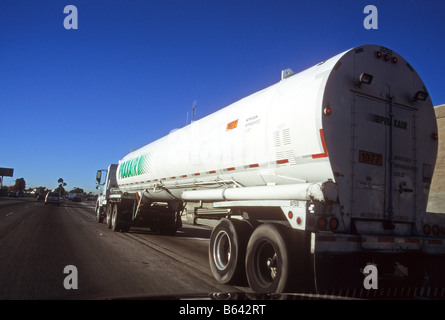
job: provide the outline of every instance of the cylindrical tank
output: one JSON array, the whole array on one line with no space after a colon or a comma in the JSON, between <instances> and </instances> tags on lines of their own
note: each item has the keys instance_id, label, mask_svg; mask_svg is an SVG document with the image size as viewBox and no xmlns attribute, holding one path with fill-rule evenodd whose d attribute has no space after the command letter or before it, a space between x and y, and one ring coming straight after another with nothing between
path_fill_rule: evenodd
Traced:
<instances>
[{"instance_id":1,"label":"cylindrical tank","mask_svg":"<svg viewBox=\"0 0 445 320\"><path fill-rule=\"evenodd\" d=\"M377 163L381 157L398 156L406 167L421 165L434 167L435 157L435 142L425 136L437 131L432 104L422 81L410 64L391 50L375 45L365 45L344 52L309 69L283 79L274 85L246 97L220 110L143 147L125 156L119 163L117 174L118 185L122 191L131 192L143 191L145 196L153 200L181 200L184 192L189 198L196 198L188 191L217 189L204 195L210 200L212 193L219 199L221 194L218 189L287 185L292 186L331 181L337 183L345 204L351 201L352 189L363 182L369 188L382 183L386 185L388 181L372 181L373 167L371 163L363 169L369 171L362 180L354 180L354 165L363 157L375 155ZM372 132L359 131L361 126L369 129L368 122L385 127L385 122L398 120L399 131L414 142L409 145L409 155L395 150L395 155L388 151L379 151L377 146L357 145L357 141L367 136L372 138ZM387 112L379 112L378 101L383 102L385 111L391 107L399 110L396 119L386 119ZM402 182L409 185L423 185L422 176L415 181L390 181L394 185ZM425 101L413 101L417 92L425 92ZM370 107L369 112L357 112L360 104ZM388 135L393 132L386 127L384 144L388 144ZM375 171L376 175L387 175L389 169L385 167L383 173Z\"/></svg>"}]
</instances>

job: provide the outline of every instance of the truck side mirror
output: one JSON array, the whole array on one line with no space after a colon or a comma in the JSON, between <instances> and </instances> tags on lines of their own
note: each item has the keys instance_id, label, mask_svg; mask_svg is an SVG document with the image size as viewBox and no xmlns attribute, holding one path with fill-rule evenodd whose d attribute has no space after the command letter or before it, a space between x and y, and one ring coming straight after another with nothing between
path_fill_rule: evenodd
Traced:
<instances>
[{"instance_id":1,"label":"truck side mirror","mask_svg":"<svg viewBox=\"0 0 445 320\"><path fill-rule=\"evenodd\" d=\"M100 170L98 170L96 176L96 184L100 185L98 184L100 184L101 180L102 171Z\"/></svg>"}]
</instances>

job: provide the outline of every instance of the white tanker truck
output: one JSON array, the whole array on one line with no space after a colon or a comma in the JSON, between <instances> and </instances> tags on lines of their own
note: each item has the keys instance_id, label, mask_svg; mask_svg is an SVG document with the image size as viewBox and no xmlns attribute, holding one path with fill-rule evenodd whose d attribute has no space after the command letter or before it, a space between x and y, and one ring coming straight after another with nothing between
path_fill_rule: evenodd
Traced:
<instances>
[{"instance_id":1,"label":"white tanker truck","mask_svg":"<svg viewBox=\"0 0 445 320\"><path fill-rule=\"evenodd\" d=\"M433 106L424 83L414 69L402 56L387 48L375 45L363 45L347 51L297 74L288 69L282 72L281 81L126 155L119 163L110 165L103 190L96 207L97 219L100 223L105 218L108 226L114 230L126 231L133 225L142 223L164 233L174 234L181 223L181 213L186 202L211 203L214 208L227 209L228 216L219 220L212 232L209 248L209 263L214 276L220 283L235 284L246 282L254 292L286 292L304 289L318 291L334 288L363 288L366 264L373 264L378 275L378 286L444 286L442 272L445 250L445 221L441 215L426 212L429 189L435 164L438 144L437 126ZM101 182L102 171L98 171L97 184Z\"/></svg>"}]
</instances>

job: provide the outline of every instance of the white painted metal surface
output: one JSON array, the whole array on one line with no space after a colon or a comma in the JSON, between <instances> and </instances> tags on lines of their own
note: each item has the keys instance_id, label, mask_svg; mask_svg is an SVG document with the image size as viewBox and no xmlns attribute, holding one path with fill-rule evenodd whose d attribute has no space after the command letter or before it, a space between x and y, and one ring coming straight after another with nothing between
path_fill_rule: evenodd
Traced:
<instances>
[{"instance_id":1,"label":"white painted metal surface","mask_svg":"<svg viewBox=\"0 0 445 320\"><path fill-rule=\"evenodd\" d=\"M182 194L182 198L186 201L231 201L254 200L262 200L266 199L275 200L286 200L291 199L310 200L312 199L320 201L324 201L324 197L321 184L316 183L299 183L301 184L266 186L261 186L237 188L228 188L192 191L186 191Z\"/></svg>"},{"instance_id":2,"label":"white painted metal surface","mask_svg":"<svg viewBox=\"0 0 445 320\"><path fill-rule=\"evenodd\" d=\"M118 185L124 191L153 190L146 195L153 198L171 199L171 194L180 199L184 190L214 187L245 187L320 182L334 179L323 141L321 118L321 104L325 84L332 68L341 55L329 61L292 76L274 85L241 100L185 127L174 131L167 136L129 154L119 162L118 175ZM169 193L152 191L161 187L168 189Z\"/></svg>"}]
</instances>

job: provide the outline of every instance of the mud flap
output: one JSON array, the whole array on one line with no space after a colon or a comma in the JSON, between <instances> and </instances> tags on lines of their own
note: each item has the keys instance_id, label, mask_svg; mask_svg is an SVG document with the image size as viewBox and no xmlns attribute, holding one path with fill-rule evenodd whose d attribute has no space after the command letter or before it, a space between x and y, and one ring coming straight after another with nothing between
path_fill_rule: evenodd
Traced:
<instances>
[{"instance_id":1,"label":"mud flap","mask_svg":"<svg viewBox=\"0 0 445 320\"><path fill-rule=\"evenodd\" d=\"M356 255L312 254L312 260L314 273L315 291L319 294L333 294L334 291L346 289L363 287L363 276L360 272L359 262Z\"/></svg>"},{"instance_id":2,"label":"mud flap","mask_svg":"<svg viewBox=\"0 0 445 320\"><path fill-rule=\"evenodd\" d=\"M321 254L313 255L314 278L316 285L316 293L325 294L345 295L357 298L375 296L380 292L386 292L387 298L404 298L410 295L415 295L418 289L424 288L431 285L433 281L437 285L441 285L440 282L445 282L440 276L440 271L445 269L439 267L437 261L429 260L424 256L420 254L383 254L364 253L360 254ZM369 279L370 273L365 271L370 264L375 273ZM428 266L430 271L430 280L428 284L427 274Z\"/></svg>"},{"instance_id":3,"label":"mud flap","mask_svg":"<svg viewBox=\"0 0 445 320\"><path fill-rule=\"evenodd\" d=\"M425 258L426 280L426 284L430 287L439 289L441 292L445 287L445 256L428 256Z\"/></svg>"}]
</instances>

